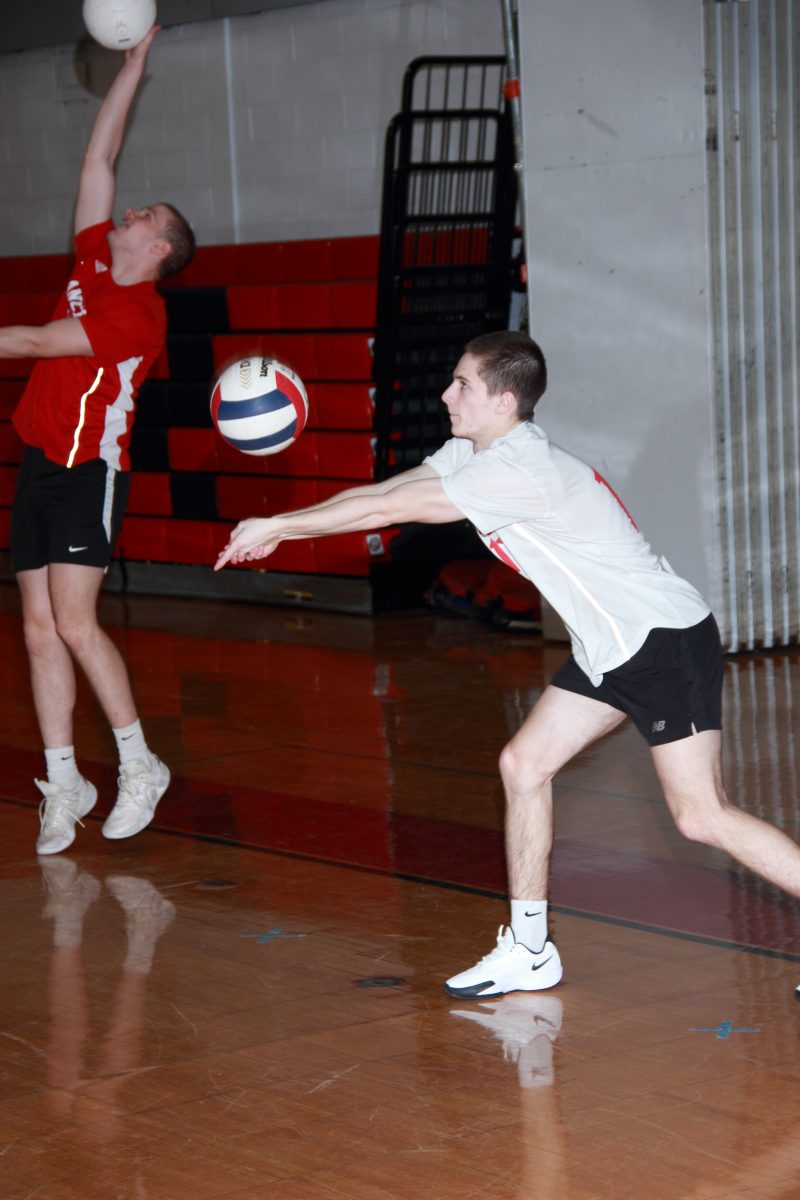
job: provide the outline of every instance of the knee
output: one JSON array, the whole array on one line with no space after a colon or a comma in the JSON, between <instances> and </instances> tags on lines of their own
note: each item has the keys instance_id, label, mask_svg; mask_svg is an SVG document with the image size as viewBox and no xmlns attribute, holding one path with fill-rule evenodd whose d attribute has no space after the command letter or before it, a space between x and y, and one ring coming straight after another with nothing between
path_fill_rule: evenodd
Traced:
<instances>
[{"instance_id":1,"label":"knee","mask_svg":"<svg viewBox=\"0 0 800 1200\"><path fill-rule=\"evenodd\" d=\"M29 654L34 655L45 653L60 639L51 611L25 611L23 623L23 629L25 645Z\"/></svg>"},{"instance_id":2,"label":"knee","mask_svg":"<svg viewBox=\"0 0 800 1200\"><path fill-rule=\"evenodd\" d=\"M79 615L73 612L65 613L56 611L54 621L56 634L72 653L78 656L91 645L97 626L93 610Z\"/></svg>"},{"instance_id":3,"label":"knee","mask_svg":"<svg viewBox=\"0 0 800 1200\"><path fill-rule=\"evenodd\" d=\"M711 804L700 806L690 803L671 803L672 815L678 830L687 840L710 846L720 846L719 831L719 823L726 805L724 798L715 797Z\"/></svg>"},{"instance_id":4,"label":"knee","mask_svg":"<svg viewBox=\"0 0 800 1200\"><path fill-rule=\"evenodd\" d=\"M523 755L512 739L502 750L499 760L499 770L504 787L507 794L536 792L552 780L552 774L543 769L539 759L535 756Z\"/></svg>"}]
</instances>

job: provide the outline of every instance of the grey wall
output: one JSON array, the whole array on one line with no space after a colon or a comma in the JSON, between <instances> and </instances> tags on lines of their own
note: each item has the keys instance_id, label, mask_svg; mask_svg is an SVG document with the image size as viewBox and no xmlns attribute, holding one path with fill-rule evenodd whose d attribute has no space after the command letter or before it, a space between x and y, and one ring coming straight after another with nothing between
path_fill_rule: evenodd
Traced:
<instances>
[{"instance_id":1,"label":"grey wall","mask_svg":"<svg viewBox=\"0 0 800 1200\"><path fill-rule=\"evenodd\" d=\"M182 24L162 31L151 49L147 72L118 167L120 204L140 205L156 198L168 199L188 215L201 244L376 234L379 226L383 145L387 124L399 106L403 74L410 60L422 54L502 53L503 45L499 0L328 0L241 16ZM63 251L70 245L72 208L83 147L103 93L122 59L94 44L70 42L0 57L0 255Z\"/></svg>"},{"instance_id":2,"label":"grey wall","mask_svg":"<svg viewBox=\"0 0 800 1200\"><path fill-rule=\"evenodd\" d=\"M0 53L78 41L87 34L82 19L82 0L37 0L33 3L20 0L5 0L2 11L3 19L0 25ZM184 23L216 19L305 3L308 0L157 0L158 21L164 27Z\"/></svg>"},{"instance_id":3,"label":"grey wall","mask_svg":"<svg viewBox=\"0 0 800 1200\"><path fill-rule=\"evenodd\" d=\"M696 0L539 0L520 9L531 326L549 359L552 384L536 412L553 438L596 465L616 488L657 552L700 588L714 608L721 602L710 373L702 9Z\"/></svg>"}]
</instances>

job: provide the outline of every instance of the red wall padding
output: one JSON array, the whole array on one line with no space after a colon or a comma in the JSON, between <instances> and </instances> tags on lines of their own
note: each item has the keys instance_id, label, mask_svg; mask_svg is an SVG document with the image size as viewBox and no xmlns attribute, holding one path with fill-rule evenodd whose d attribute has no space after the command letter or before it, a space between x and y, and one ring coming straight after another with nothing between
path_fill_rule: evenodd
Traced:
<instances>
[{"instance_id":1,"label":"red wall padding","mask_svg":"<svg viewBox=\"0 0 800 1200\"><path fill-rule=\"evenodd\" d=\"M0 258L0 294L38 292L60 293L65 283L73 260L70 254L12 256Z\"/></svg>"},{"instance_id":2,"label":"red wall padding","mask_svg":"<svg viewBox=\"0 0 800 1200\"><path fill-rule=\"evenodd\" d=\"M0 380L0 421L10 421L12 414L20 399L25 386L25 380Z\"/></svg>"},{"instance_id":3,"label":"red wall padding","mask_svg":"<svg viewBox=\"0 0 800 1200\"><path fill-rule=\"evenodd\" d=\"M10 507L13 500L16 482L17 472L17 466L10 466L4 465L0 467L0 506L5 507Z\"/></svg>"},{"instance_id":4,"label":"red wall padding","mask_svg":"<svg viewBox=\"0 0 800 1200\"><path fill-rule=\"evenodd\" d=\"M0 379L7 380L26 381L34 365L34 360L30 359L8 359L0 358Z\"/></svg>"},{"instance_id":5,"label":"red wall padding","mask_svg":"<svg viewBox=\"0 0 800 1200\"><path fill-rule=\"evenodd\" d=\"M369 383L306 383L309 405L308 428L332 430L371 430L373 426L374 404L374 390Z\"/></svg>"},{"instance_id":6,"label":"red wall padding","mask_svg":"<svg viewBox=\"0 0 800 1200\"><path fill-rule=\"evenodd\" d=\"M131 476L131 486L127 509L130 514L172 515L172 501L170 489L170 475L166 472L148 472L134 471Z\"/></svg>"},{"instance_id":7,"label":"red wall padding","mask_svg":"<svg viewBox=\"0 0 800 1200\"><path fill-rule=\"evenodd\" d=\"M0 427L0 464L18 464L21 460L23 446L20 439L12 425L8 422L1 422Z\"/></svg>"},{"instance_id":8,"label":"red wall padding","mask_svg":"<svg viewBox=\"0 0 800 1200\"><path fill-rule=\"evenodd\" d=\"M171 469L181 471L214 471L232 474L296 476L340 480L368 481L374 477L374 438L367 432L344 433L307 431L290 447L274 456L256 456L246 455L228 446L213 429L172 428L168 432L169 461Z\"/></svg>"},{"instance_id":9,"label":"red wall padding","mask_svg":"<svg viewBox=\"0 0 800 1200\"><path fill-rule=\"evenodd\" d=\"M38 293L0 294L0 325L18 324L25 325L45 325L51 318L59 297L59 293Z\"/></svg>"},{"instance_id":10,"label":"red wall padding","mask_svg":"<svg viewBox=\"0 0 800 1200\"><path fill-rule=\"evenodd\" d=\"M236 285L227 287L227 304L230 327L236 330L351 329L374 328L378 285L372 281L320 284Z\"/></svg>"},{"instance_id":11,"label":"red wall padding","mask_svg":"<svg viewBox=\"0 0 800 1200\"><path fill-rule=\"evenodd\" d=\"M245 516L263 516L305 508L327 499L348 485L341 481L295 478L248 477L219 475L216 480L217 511L220 517L237 522Z\"/></svg>"},{"instance_id":12,"label":"red wall padding","mask_svg":"<svg viewBox=\"0 0 800 1200\"><path fill-rule=\"evenodd\" d=\"M214 363L218 371L232 362L253 355L263 355L277 358L296 371L303 380L356 381L371 382L372 371L371 337L364 333L330 333L310 334L274 333L254 333L216 335L213 340Z\"/></svg>"},{"instance_id":13,"label":"red wall padding","mask_svg":"<svg viewBox=\"0 0 800 1200\"><path fill-rule=\"evenodd\" d=\"M263 284L362 280L374 280L378 273L379 239L376 234L358 237L275 243L199 247L193 261L179 276L164 282L165 287L193 287L226 286L237 284ZM70 260L66 259L62 281L66 274ZM0 290L14 290L0 285ZM37 286L25 290L41 290Z\"/></svg>"}]
</instances>

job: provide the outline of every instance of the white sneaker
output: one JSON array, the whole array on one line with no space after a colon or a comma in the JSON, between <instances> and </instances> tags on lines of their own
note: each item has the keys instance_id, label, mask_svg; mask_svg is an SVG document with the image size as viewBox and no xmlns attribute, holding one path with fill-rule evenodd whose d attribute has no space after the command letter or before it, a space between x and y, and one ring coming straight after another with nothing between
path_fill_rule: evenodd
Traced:
<instances>
[{"instance_id":1,"label":"white sneaker","mask_svg":"<svg viewBox=\"0 0 800 1200\"><path fill-rule=\"evenodd\" d=\"M57 854L71 845L75 838L75 823L81 823L80 818L88 814L96 803L97 792L94 786L81 776L75 788L66 789L59 784L46 781L34 780L44 798L39 806L40 833L36 843L36 852L40 855Z\"/></svg>"},{"instance_id":2,"label":"white sneaker","mask_svg":"<svg viewBox=\"0 0 800 1200\"><path fill-rule=\"evenodd\" d=\"M553 987L561 981L563 971L558 951L552 942L547 941L539 953L535 954L524 945L516 942L511 928L500 926L495 948L473 967L449 979L444 986L449 995L464 999L487 998L515 991L538 991Z\"/></svg>"},{"instance_id":3,"label":"white sneaker","mask_svg":"<svg viewBox=\"0 0 800 1200\"><path fill-rule=\"evenodd\" d=\"M155 755L150 754L148 760L138 759L120 766L117 802L102 827L102 835L109 839L127 838L140 832L152 821L157 804L169 785L171 772Z\"/></svg>"},{"instance_id":4,"label":"white sneaker","mask_svg":"<svg viewBox=\"0 0 800 1200\"><path fill-rule=\"evenodd\" d=\"M479 1024L491 1032L502 1045L505 1061L517 1064L520 1086L527 1088L550 1086L554 1082L553 1047L562 1025L563 1005L558 996L533 994L520 995L516 994L492 1004L481 1003L467 1010L451 1009L451 1015L468 1019Z\"/></svg>"}]
</instances>

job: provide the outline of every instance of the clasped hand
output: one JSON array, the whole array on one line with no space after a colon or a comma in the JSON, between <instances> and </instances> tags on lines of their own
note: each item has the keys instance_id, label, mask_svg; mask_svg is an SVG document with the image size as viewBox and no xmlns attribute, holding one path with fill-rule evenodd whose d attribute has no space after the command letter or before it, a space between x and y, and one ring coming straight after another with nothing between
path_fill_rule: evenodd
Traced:
<instances>
[{"instance_id":1,"label":"clasped hand","mask_svg":"<svg viewBox=\"0 0 800 1200\"><path fill-rule=\"evenodd\" d=\"M280 539L274 528L274 521L269 518L250 518L239 523L233 530L226 546L220 553L213 569L218 570L227 563L239 563L268 557L276 548Z\"/></svg>"}]
</instances>

